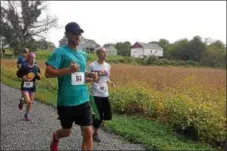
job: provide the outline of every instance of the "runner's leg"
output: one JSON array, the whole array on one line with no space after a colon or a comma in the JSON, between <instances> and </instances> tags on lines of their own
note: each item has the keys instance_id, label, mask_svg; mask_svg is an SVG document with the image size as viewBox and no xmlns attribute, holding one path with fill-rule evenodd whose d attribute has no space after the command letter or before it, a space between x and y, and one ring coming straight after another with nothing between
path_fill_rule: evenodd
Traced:
<instances>
[{"instance_id":1,"label":"runner's leg","mask_svg":"<svg viewBox=\"0 0 227 151\"><path fill-rule=\"evenodd\" d=\"M93 150L93 146L92 131L92 111L91 107L90 102L87 102L83 104L78 106L76 111L75 112L75 124L76 124L80 125L83 138L82 146L82 150Z\"/></svg>"},{"instance_id":2,"label":"runner's leg","mask_svg":"<svg viewBox=\"0 0 227 151\"><path fill-rule=\"evenodd\" d=\"M21 111L22 111L24 102L23 96L23 92L21 90L21 97L20 101L18 105L18 110Z\"/></svg>"},{"instance_id":3,"label":"runner's leg","mask_svg":"<svg viewBox=\"0 0 227 151\"><path fill-rule=\"evenodd\" d=\"M30 117L29 119L28 115L31 110L31 102L29 94L31 92L27 91L23 91L23 96L26 103L26 112L24 116L26 120L30 120Z\"/></svg>"},{"instance_id":4,"label":"runner's leg","mask_svg":"<svg viewBox=\"0 0 227 151\"><path fill-rule=\"evenodd\" d=\"M93 136L94 141L100 142L101 140L99 137L98 132L99 128L102 123L103 119L103 101L101 97L94 97L94 100L96 104L100 117L100 119L95 119L93 122L94 131Z\"/></svg>"},{"instance_id":5,"label":"runner's leg","mask_svg":"<svg viewBox=\"0 0 227 151\"><path fill-rule=\"evenodd\" d=\"M52 140L50 146L50 150L53 151L57 151L58 149L59 141L61 138L70 136L71 132L72 125L74 121L73 122L72 107L59 106L58 108L57 106L57 109L59 117L60 123L62 127L63 128L59 129L53 133L52 138Z\"/></svg>"},{"instance_id":6,"label":"runner's leg","mask_svg":"<svg viewBox=\"0 0 227 151\"><path fill-rule=\"evenodd\" d=\"M93 150L93 146L92 131L92 126L81 126L82 135L83 137L82 150L85 151L89 150Z\"/></svg>"}]
</instances>

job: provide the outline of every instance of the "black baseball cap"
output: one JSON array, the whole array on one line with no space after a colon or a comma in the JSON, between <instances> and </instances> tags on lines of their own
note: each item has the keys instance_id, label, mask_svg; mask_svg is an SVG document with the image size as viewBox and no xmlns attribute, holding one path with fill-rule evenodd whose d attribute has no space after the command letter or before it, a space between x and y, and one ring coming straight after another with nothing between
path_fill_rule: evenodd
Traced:
<instances>
[{"instance_id":1,"label":"black baseball cap","mask_svg":"<svg viewBox=\"0 0 227 151\"><path fill-rule=\"evenodd\" d=\"M80 35L80 34L84 32L83 29L81 29L79 25L75 22L72 22L68 23L65 27L65 31L69 33L76 34Z\"/></svg>"}]
</instances>

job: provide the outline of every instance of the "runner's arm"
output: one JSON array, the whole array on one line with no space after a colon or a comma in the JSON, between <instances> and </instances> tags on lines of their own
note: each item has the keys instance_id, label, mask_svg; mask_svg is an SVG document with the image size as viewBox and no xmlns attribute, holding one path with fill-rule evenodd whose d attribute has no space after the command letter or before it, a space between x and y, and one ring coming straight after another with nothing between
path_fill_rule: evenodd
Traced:
<instances>
[{"instance_id":1,"label":"runner's arm","mask_svg":"<svg viewBox=\"0 0 227 151\"><path fill-rule=\"evenodd\" d=\"M93 82L93 78L91 78L91 70L92 72L91 68L91 64L89 64L87 68L87 71L85 73L85 81L88 82Z\"/></svg>"},{"instance_id":2,"label":"runner's arm","mask_svg":"<svg viewBox=\"0 0 227 151\"><path fill-rule=\"evenodd\" d=\"M17 61L17 68L20 69L21 67L22 62L20 56Z\"/></svg>"},{"instance_id":3,"label":"runner's arm","mask_svg":"<svg viewBox=\"0 0 227 151\"><path fill-rule=\"evenodd\" d=\"M87 82L93 82L93 79L88 77L86 77L85 80Z\"/></svg>"},{"instance_id":4,"label":"runner's arm","mask_svg":"<svg viewBox=\"0 0 227 151\"><path fill-rule=\"evenodd\" d=\"M93 79L91 74L93 73L91 72L85 72L85 81L88 82L94 82L94 79Z\"/></svg>"},{"instance_id":5,"label":"runner's arm","mask_svg":"<svg viewBox=\"0 0 227 151\"><path fill-rule=\"evenodd\" d=\"M85 77L87 78L91 78L91 74L92 70L91 64L89 64L85 73Z\"/></svg>"},{"instance_id":6,"label":"runner's arm","mask_svg":"<svg viewBox=\"0 0 227 151\"><path fill-rule=\"evenodd\" d=\"M41 78L41 71L39 67L38 68L37 79L40 80Z\"/></svg>"},{"instance_id":7,"label":"runner's arm","mask_svg":"<svg viewBox=\"0 0 227 151\"><path fill-rule=\"evenodd\" d=\"M111 84L113 83L108 77L107 82Z\"/></svg>"},{"instance_id":8,"label":"runner's arm","mask_svg":"<svg viewBox=\"0 0 227 151\"><path fill-rule=\"evenodd\" d=\"M108 78L107 82L113 85L114 87L115 85L115 83Z\"/></svg>"},{"instance_id":9,"label":"runner's arm","mask_svg":"<svg viewBox=\"0 0 227 151\"><path fill-rule=\"evenodd\" d=\"M27 75L27 71L25 67L21 67L23 68L20 68L17 74L18 77L23 79L24 76Z\"/></svg>"},{"instance_id":10,"label":"runner's arm","mask_svg":"<svg viewBox=\"0 0 227 151\"><path fill-rule=\"evenodd\" d=\"M85 77L91 78L92 74L92 72L90 72L86 71L85 73Z\"/></svg>"},{"instance_id":11,"label":"runner's arm","mask_svg":"<svg viewBox=\"0 0 227 151\"><path fill-rule=\"evenodd\" d=\"M17 63L17 68L19 69L21 65L20 63Z\"/></svg>"},{"instance_id":12,"label":"runner's arm","mask_svg":"<svg viewBox=\"0 0 227 151\"><path fill-rule=\"evenodd\" d=\"M66 75L71 73L70 70L70 68L58 69L56 69L50 65L47 64L45 72L45 77L48 78L54 78Z\"/></svg>"},{"instance_id":13,"label":"runner's arm","mask_svg":"<svg viewBox=\"0 0 227 151\"><path fill-rule=\"evenodd\" d=\"M45 74L44 74L46 78L54 78L66 75L71 73L70 70L70 68L66 68L62 69L59 68L62 62L62 57L63 53L61 52L63 52L62 48L56 48L52 54L45 63L46 63L46 65Z\"/></svg>"},{"instance_id":14,"label":"runner's arm","mask_svg":"<svg viewBox=\"0 0 227 151\"><path fill-rule=\"evenodd\" d=\"M111 85L115 87L115 83L112 81L111 81L109 77L110 77L110 67L109 65L108 76L107 82L111 84Z\"/></svg>"}]
</instances>

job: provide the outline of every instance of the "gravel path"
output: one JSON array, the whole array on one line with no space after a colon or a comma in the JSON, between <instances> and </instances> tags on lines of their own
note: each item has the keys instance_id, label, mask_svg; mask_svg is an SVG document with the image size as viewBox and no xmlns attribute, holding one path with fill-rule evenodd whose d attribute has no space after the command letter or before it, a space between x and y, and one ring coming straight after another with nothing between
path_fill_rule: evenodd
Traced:
<instances>
[{"instance_id":1,"label":"gravel path","mask_svg":"<svg viewBox=\"0 0 227 151\"><path fill-rule=\"evenodd\" d=\"M27 122L23 120L23 114L17 110L17 106L19 102L20 95L20 91L2 84L1 85L1 150L49 150L49 144L51 140L51 136L53 131L60 127L59 120L57 120L57 113L55 108L40 103L36 101L34 102L32 112L32 121ZM94 150L144 150L144 148L139 145L132 144L124 140L120 137L112 134L107 133L101 130L100 131L100 137L102 138L102 142L98 144L94 142ZM60 143L59 150L80 150L81 142L82 139L80 129L78 126L73 126L72 135L67 138L63 138Z\"/></svg>"}]
</instances>

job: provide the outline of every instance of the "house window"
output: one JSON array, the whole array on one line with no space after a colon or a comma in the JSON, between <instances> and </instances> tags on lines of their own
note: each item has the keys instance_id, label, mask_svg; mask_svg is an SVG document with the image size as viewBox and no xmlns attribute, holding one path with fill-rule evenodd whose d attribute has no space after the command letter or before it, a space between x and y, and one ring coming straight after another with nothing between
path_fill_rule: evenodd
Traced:
<instances>
[{"instance_id":1,"label":"house window","mask_svg":"<svg viewBox=\"0 0 227 151\"><path fill-rule=\"evenodd\" d=\"M155 50L155 54L156 53L159 51Z\"/></svg>"},{"instance_id":2,"label":"house window","mask_svg":"<svg viewBox=\"0 0 227 151\"><path fill-rule=\"evenodd\" d=\"M152 53L152 50L150 50L150 53Z\"/></svg>"}]
</instances>

